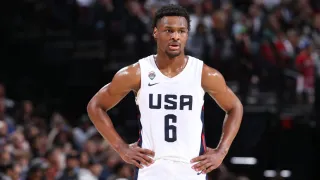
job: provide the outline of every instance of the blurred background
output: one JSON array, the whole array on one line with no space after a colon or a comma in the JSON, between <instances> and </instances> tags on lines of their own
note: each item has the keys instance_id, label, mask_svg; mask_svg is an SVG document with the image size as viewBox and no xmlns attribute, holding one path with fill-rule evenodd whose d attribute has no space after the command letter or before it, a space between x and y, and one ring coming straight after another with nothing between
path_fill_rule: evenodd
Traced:
<instances>
[{"instance_id":1,"label":"blurred background","mask_svg":"<svg viewBox=\"0 0 320 180\"><path fill-rule=\"evenodd\" d=\"M244 106L244 116L241 128L224 163L220 168L209 174L209 179L220 180L251 180L274 179L311 180L320 179L316 166L317 150L319 134L316 129L316 124L319 120L320 76L320 1L316 0L18 0L14 1L3 1L1 5L1 42L0 55L0 150L1 178L7 180L54 180L110 180L131 179L133 167L123 163L119 157L99 135L88 118L86 111L86 106L91 97L104 85L108 83L116 72L122 67L134 63L140 58L155 53L155 43L151 35L152 30L151 26L152 18L156 10L163 5L170 3L183 5L190 12L191 26L187 48L187 54L199 58L222 73L231 89L238 95ZM134 95L130 93L125 99L109 112L117 130L129 144L138 140L138 128L137 109L134 102ZM210 97L205 96L205 128L208 147L215 147L219 140L224 114Z\"/></svg>"}]
</instances>

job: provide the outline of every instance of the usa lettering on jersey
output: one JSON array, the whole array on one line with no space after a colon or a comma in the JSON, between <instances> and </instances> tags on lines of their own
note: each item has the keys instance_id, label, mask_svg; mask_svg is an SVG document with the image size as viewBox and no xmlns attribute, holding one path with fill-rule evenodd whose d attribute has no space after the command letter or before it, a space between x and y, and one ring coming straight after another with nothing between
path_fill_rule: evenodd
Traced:
<instances>
[{"instance_id":1,"label":"usa lettering on jersey","mask_svg":"<svg viewBox=\"0 0 320 180\"><path fill-rule=\"evenodd\" d=\"M149 108L152 109L160 109L162 108L168 110L192 110L193 98L191 95L182 95L178 96L173 94L164 94L166 95L159 94L155 95L150 93L149 96Z\"/></svg>"}]
</instances>

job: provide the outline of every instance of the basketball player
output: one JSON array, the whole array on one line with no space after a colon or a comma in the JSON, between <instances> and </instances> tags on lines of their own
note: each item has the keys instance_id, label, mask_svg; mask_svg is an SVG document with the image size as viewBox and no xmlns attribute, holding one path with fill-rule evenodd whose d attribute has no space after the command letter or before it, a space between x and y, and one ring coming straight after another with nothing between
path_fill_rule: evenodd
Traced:
<instances>
[{"instance_id":1,"label":"basketball player","mask_svg":"<svg viewBox=\"0 0 320 180\"><path fill-rule=\"evenodd\" d=\"M157 45L157 54L140 59L137 63L125 67L117 72L111 82L98 91L90 101L87 107L90 118L99 132L119 154L125 162L138 166L135 177L140 180L205 180L207 173L215 169L222 163L238 131L242 120L243 108L241 102L227 86L223 77L218 71L205 65L201 60L185 55L184 51L190 27L190 17L185 9L177 5L168 5L162 7L156 12L153 25L153 35ZM136 95L136 101L141 115L140 120L142 127L137 146L127 144L114 129L111 119L106 112L116 105L119 101L127 95L130 91L134 91ZM211 96L227 114L224 122L221 139L217 147L213 149L206 147L203 132L203 107L205 91Z\"/></svg>"}]
</instances>

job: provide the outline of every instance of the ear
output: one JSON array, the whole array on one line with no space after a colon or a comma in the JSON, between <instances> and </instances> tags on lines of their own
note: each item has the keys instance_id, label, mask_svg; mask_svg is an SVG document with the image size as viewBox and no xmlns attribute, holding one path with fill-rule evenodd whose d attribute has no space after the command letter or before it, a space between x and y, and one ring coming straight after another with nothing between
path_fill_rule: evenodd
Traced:
<instances>
[{"instance_id":1,"label":"ear","mask_svg":"<svg viewBox=\"0 0 320 180\"><path fill-rule=\"evenodd\" d=\"M155 40L158 38L158 32L156 26L153 31L153 36Z\"/></svg>"}]
</instances>

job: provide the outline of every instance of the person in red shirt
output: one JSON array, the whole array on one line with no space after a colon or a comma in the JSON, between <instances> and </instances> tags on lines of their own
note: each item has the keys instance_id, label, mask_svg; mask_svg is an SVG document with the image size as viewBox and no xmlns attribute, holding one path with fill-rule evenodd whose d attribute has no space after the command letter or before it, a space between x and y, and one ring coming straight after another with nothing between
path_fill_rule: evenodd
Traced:
<instances>
[{"instance_id":1,"label":"person in red shirt","mask_svg":"<svg viewBox=\"0 0 320 180\"><path fill-rule=\"evenodd\" d=\"M313 48L311 42L310 42L306 40L306 41L302 43L302 47L303 47L302 51L297 55L296 60L296 66L298 70L301 74L302 76L299 80L298 87L300 83L301 88L298 88L298 93L304 93L307 95L309 103L312 103L314 98L313 99L314 91L315 71L315 65L311 55L313 51Z\"/></svg>"}]
</instances>

